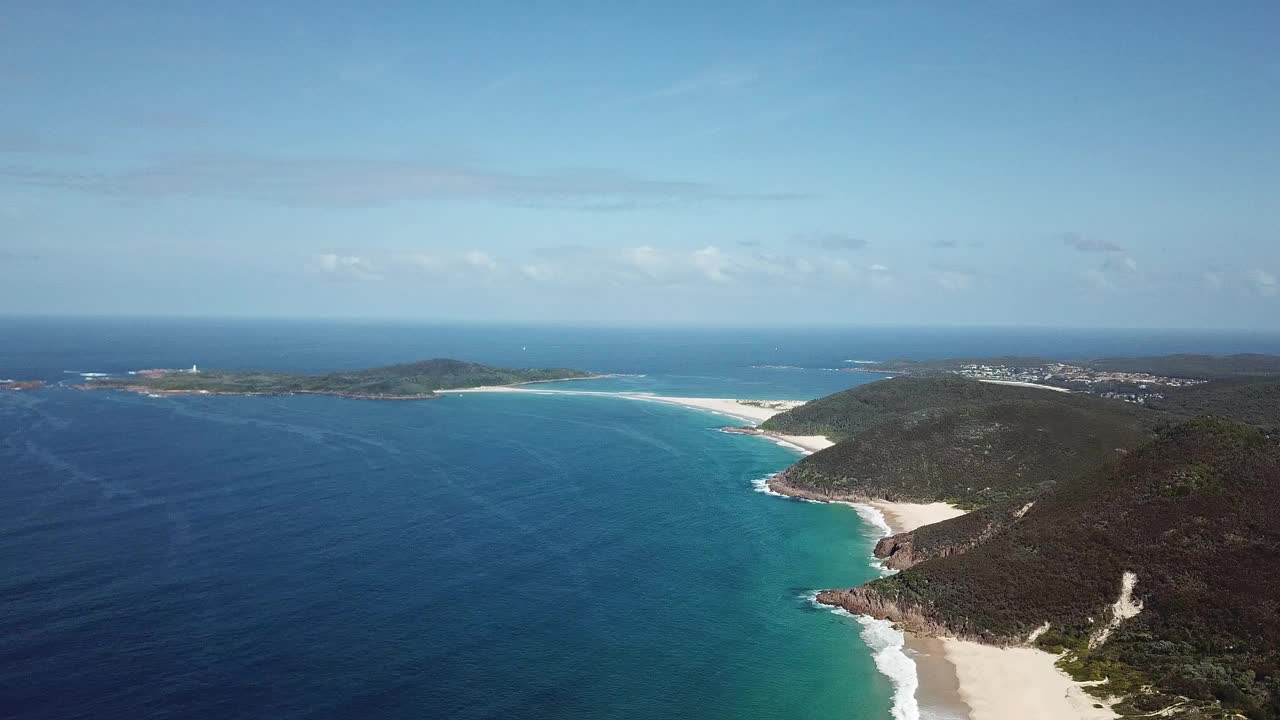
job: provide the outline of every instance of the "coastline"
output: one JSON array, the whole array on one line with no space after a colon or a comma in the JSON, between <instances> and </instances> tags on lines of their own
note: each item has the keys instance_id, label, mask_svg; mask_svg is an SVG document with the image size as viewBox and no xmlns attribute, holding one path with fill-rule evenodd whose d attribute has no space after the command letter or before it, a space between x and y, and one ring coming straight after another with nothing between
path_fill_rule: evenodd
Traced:
<instances>
[{"instance_id":1,"label":"coastline","mask_svg":"<svg viewBox=\"0 0 1280 720\"><path fill-rule=\"evenodd\" d=\"M916 639L886 621L861 614L853 617L862 626L861 635L880 673L888 678L894 689L891 711L895 720L921 720L920 707L925 707L931 720L963 720L971 717L970 707L961 697L956 666L947 660L938 639ZM472 388L447 392L460 393L511 392L516 393L590 395L671 404L724 416L746 423L746 427L725 427L721 432L761 437L801 454L810 454L835 444L826 436L792 436L760 430L755 426L776 414L803 405L803 401L768 401L667 396L600 391L540 389L508 385ZM780 473L756 482L758 492L818 502L835 502L851 506L865 522L880 529L884 535L892 535L961 515L964 511L944 503L905 503L866 498L830 497L793 488L778 480ZM825 606L829 611L848 615L844 608Z\"/></svg>"},{"instance_id":2,"label":"coastline","mask_svg":"<svg viewBox=\"0 0 1280 720\"><path fill-rule=\"evenodd\" d=\"M92 391L97 390L113 390L144 395L150 397L213 396L278 397L297 395L317 395L359 400L373 400L394 401L427 400L439 398L439 393L426 394L396 395L369 393L355 393L343 391L324 391L302 390L279 392L227 391L158 389L139 385L134 385L115 387L96 387L89 384L71 385L71 389Z\"/></svg>"},{"instance_id":3,"label":"coastline","mask_svg":"<svg viewBox=\"0 0 1280 720\"><path fill-rule=\"evenodd\" d=\"M1057 656L1032 647L1002 647L953 638L941 638L945 659L956 669L959 695L971 709L970 720L1021 720L1032 717L1048 720L1112 720L1120 717L1104 703L1086 693L1083 686L1056 667Z\"/></svg>"},{"instance_id":4,"label":"coastline","mask_svg":"<svg viewBox=\"0 0 1280 720\"><path fill-rule=\"evenodd\" d=\"M914 662L916 670L915 704L927 710L930 718L981 720L1113 720L1119 717L1105 703L1087 693L1084 686L1056 667L1058 656L1030 646L1003 647L952 637L921 634L901 630L886 620L874 620L888 625L903 636L902 654ZM770 492L811 501L847 503L860 510L881 515L887 535L901 533L964 514L959 509L944 503L897 503L850 496L832 496L796 488L775 477L768 482Z\"/></svg>"},{"instance_id":5,"label":"coastline","mask_svg":"<svg viewBox=\"0 0 1280 720\"><path fill-rule=\"evenodd\" d=\"M430 392L403 394L369 393L340 390L286 390L276 391L177 389L154 388L144 384L136 384L117 386L95 385L89 382L70 386L78 390L114 390L156 397L197 396L202 395L266 397L279 397L295 395L317 395L360 400L384 400L395 401L436 399L449 392L462 392L476 390L515 389L523 386L574 380L591 380L623 376L616 374L595 374L587 376L534 380L499 386L484 386L477 388L441 389ZM17 383L12 389L40 389L46 385L41 381ZM165 370L138 370L130 373L143 376L164 374L175 371ZM107 377L101 373L87 373L86 377ZM10 386L0 382L0 390Z\"/></svg>"},{"instance_id":6,"label":"coastline","mask_svg":"<svg viewBox=\"0 0 1280 720\"><path fill-rule=\"evenodd\" d=\"M886 620L850 613L842 607L824 606L833 612L852 616L862 627L861 635L872 655L878 670L889 679L894 688L892 714L895 720L919 720L923 716L933 720L1111 720L1117 716L1054 665L1058 657L1031 647L1004 648L947 637L937 637L908 633ZM509 385L441 391L447 393L495 392L591 395L670 404L720 415L748 424L744 427L725 427L722 432L759 436L804 455L835 444L824 436L789 436L760 430L755 426L774 415L804 403L799 401L764 401L666 396L602 391L542 389ZM963 515L965 511L943 502L925 503L894 502L868 497L824 494L790 486L781 472L757 483L760 492L809 501L847 504L867 522L890 536Z\"/></svg>"},{"instance_id":7,"label":"coastline","mask_svg":"<svg viewBox=\"0 0 1280 720\"><path fill-rule=\"evenodd\" d=\"M805 401L785 400L752 400L720 398L666 396L638 393L582 390L564 390L531 388L526 385L489 386L439 391L444 394L501 392L598 396L612 397L636 401L664 403L709 412L747 423L752 427L740 430L741 434L750 434L768 438L780 445L802 452L814 452L835 444L824 436L796 436L757 430L754 426L779 413L802 405Z\"/></svg>"}]
</instances>

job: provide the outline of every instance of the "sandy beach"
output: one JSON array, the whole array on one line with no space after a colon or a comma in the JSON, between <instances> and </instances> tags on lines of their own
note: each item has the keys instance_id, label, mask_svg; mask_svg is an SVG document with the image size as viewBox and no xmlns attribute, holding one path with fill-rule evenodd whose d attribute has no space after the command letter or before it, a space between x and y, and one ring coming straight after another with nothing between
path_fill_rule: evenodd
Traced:
<instances>
[{"instance_id":1,"label":"sandy beach","mask_svg":"<svg viewBox=\"0 0 1280 720\"><path fill-rule=\"evenodd\" d=\"M915 663L918 680L915 698L928 717L943 720L1108 720L1117 716L1084 692L1083 688L1055 667L1056 656L1031 648L1002 648L949 638L936 638L907 635L903 652ZM487 387L441 391L445 394L501 392L606 396L637 401L665 403L711 412L754 426L779 413L802 405L803 401L768 401L719 398L663 396L638 393L549 389L524 385ZM909 503L874 501L862 503L880 513L891 534L905 532L962 515L965 511L945 503ZM822 436L791 436L761 431L759 435L810 453L830 446L834 443ZM1049 390L1063 390L1046 386L1034 386Z\"/></svg>"},{"instance_id":2,"label":"sandy beach","mask_svg":"<svg viewBox=\"0 0 1280 720\"><path fill-rule=\"evenodd\" d=\"M1086 692L1082 686L1054 666L1058 656L1030 647L1004 648L951 638L936 638L906 634L905 652L916 664L918 680L917 702L933 718L984 720L1107 720L1118 716ZM964 511L944 503L917 504L877 502L866 503L880 511L894 534L961 515Z\"/></svg>"},{"instance_id":3,"label":"sandy beach","mask_svg":"<svg viewBox=\"0 0 1280 720\"><path fill-rule=\"evenodd\" d=\"M946 659L954 666L959 683L959 695L971 709L970 720L1024 720L1028 718L1043 720L1108 720L1119 717L1099 701L1086 693L1082 687L1053 665L1058 658L1050 653L1026 647L1003 648L945 637L942 641Z\"/></svg>"},{"instance_id":4,"label":"sandy beach","mask_svg":"<svg viewBox=\"0 0 1280 720\"><path fill-rule=\"evenodd\" d=\"M565 390L536 388L527 385L494 386L438 391L442 394L452 394L486 392L507 392L541 394L564 394L613 397L637 401L657 402L708 411L754 426L781 412L803 405L805 401L791 400L766 400L665 396L637 393L577 390ZM759 435L781 443L791 444L802 451L814 452L832 446L833 442L823 436L800 436L760 431Z\"/></svg>"},{"instance_id":5,"label":"sandy beach","mask_svg":"<svg viewBox=\"0 0 1280 720\"><path fill-rule=\"evenodd\" d=\"M972 717L971 709L962 696L956 666L945 656L945 641L939 638L927 637L905 634L905 654L915 663L918 681L916 699L919 707L925 710L924 716L932 720L965 720ZM1033 714L1025 717L1032 718L1037 716Z\"/></svg>"},{"instance_id":6,"label":"sandy beach","mask_svg":"<svg viewBox=\"0 0 1280 720\"><path fill-rule=\"evenodd\" d=\"M922 526L939 522L965 514L965 511L949 504L940 502L923 504L919 503L902 503L882 501L873 501L868 504L880 511L894 534L910 531Z\"/></svg>"},{"instance_id":7,"label":"sandy beach","mask_svg":"<svg viewBox=\"0 0 1280 720\"><path fill-rule=\"evenodd\" d=\"M905 653L916 663L918 680L917 702L933 718L984 720L1106 720L1118 717L1096 699L1086 693L1082 686L1054 666L1058 656L1029 647L1004 648L951 638L935 638L906 634ZM917 504L874 501L867 504L881 512L893 533L904 532L961 515L964 511L944 503Z\"/></svg>"},{"instance_id":8,"label":"sandy beach","mask_svg":"<svg viewBox=\"0 0 1280 720\"><path fill-rule=\"evenodd\" d=\"M1019 381L1013 381L986 379L979 379L979 381L984 383L1041 389L1070 394L1071 390L1064 388L1036 383L1032 383Z\"/></svg>"}]
</instances>

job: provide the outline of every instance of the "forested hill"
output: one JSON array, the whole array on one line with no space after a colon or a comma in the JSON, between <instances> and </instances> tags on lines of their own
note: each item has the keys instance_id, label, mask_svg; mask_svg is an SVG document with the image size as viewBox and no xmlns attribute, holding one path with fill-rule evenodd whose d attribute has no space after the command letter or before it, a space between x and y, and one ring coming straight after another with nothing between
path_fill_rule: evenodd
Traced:
<instances>
[{"instance_id":1,"label":"forested hill","mask_svg":"<svg viewBox=\"0 0 1280 720\"><path fill-rule=\"evenodd\" d=\"M1280 377L1280 356L1254 353L1243 353L1221 356L1198 354L1177 354L1162 356L1123 358L1106 358L1089 361L1083 364L1102 371L1139 372L1160 375L1212 380L1255 377Z\"/></svg>"},{"instance_id":2,"label":"forested hill","mask_svg":"<svg viewBox=\"0 0 1280 720\"><path fill-rule=\"evenodd\" d=\"M184 370L145 370L130 375L93 379L83 387L94 389L116 389L165 394L190 394L194 393L272 395L307 393L371 399L413 399L434 397L439 390L593 377L590 373L569 369L516 369L496 367L449 359L433 359L418 362L367 369L312 375L257 371L200 370L196 372Z\"/></svg>"},{"instance_id":3,"label":"forested hill","mask_svg":"<svg viewBox=\"0 0 1280 720\"><path fill-rule=\"evenodd\" d=\"M1037 366L1035 358L1007 358L954 366L955 360L923 364L927 369L831 395L769 419L762 428L785 433L829 435L838 443L801 460L769 482L774 491L818 499L944 501L972 510L963 516L883 539L874 551L900 574L853 590L823 592L820 600L904 624L918 632L952 634L1000 644L1035 642L1045 649L1068 652L1062 665L1082 680L1103 681L1094 691L1125 698L1116 708L1121 714L1208 718L1240 713L1261 720L1280 720L1280 449L1270 435L1280 428L1280 357L1249 355L1220 357L1188 356L1103 360L1072 366ZM1008 382L1071 384L1081 393L1014 385Z\"/></svg>"},{"instance_id":4,"label":"forested hill","mask_svg":"<svg viewBox=\"0 0 1280 720\"><path fill-rule=\"evenodd\" d=\"M1280 380L1247 378L1213 382L1189 387L1169 389L1161 397L1148 400L1146 404L1151 408L1185 415L1221 415L1244 421L1274 432L1280 431Z\"/></svg>"},{"instance_id":5,"label":"forested hill","mask_svg":"<svg viewBox=\"0 0 1280 720\"><path fill-rule=\"evenodd\" d=\"M1080 469L1107 462L1152 438L1152 425L1123 403L1089 398L1088 404L1043 397L1039 398L998 401L928 410L882 422L796 463L774 481L826 496L851 500L881 499L910 502L947 502L970 509L1036 493L1062 480L1073 477ZM1155 418L1152 411L1138 411Z\"/></svg>"},{"instance_id":6,"label":"forested hill","mask_svg":"<svg viewBox=\"0 0 1280 720\"><path fill-rule=\"evenodd\" d=\"M1088 360L1070 360L1050 359L1033 356L998 356L982 358L959 358L920 360L895 359L866 365L855 370L919 376L943 375L978 366L993 368L1028 369L1041 369L1053 366L1065 366L1088 372L1145 374L1162 377L1204 380L1221 380L1235 378L1280 377L1280 355L1243 353L1230 355L1180 354L1137 357L1113 357Z\"/></svg>"},{"instance_id":7,"label":"forested hill","mask_svg":"<svg viewBox=\"0 0 1280 720\"><path fill-rule=\"evenodd\" d=\"M917 502L945 501L971 509L1033 494L1089 466L1103 463L1149 440L1165 415L1138 405L1087 395L980 382L958 377L919 378L899 377L867 384L817 400L772 418L761 426L768 430L797 434L825 434L841 439L834 446L804 458L773 480L774 489L789 494L852 500L880 499Z\"/></svg>"},{"instance_id":8,"label":"forested hill","mask_svg":"<svg viewBox=\"0 0 1280 720\"><path fill-rule=\"evenodd\" d=\"M1260 720L1280 719L1280 446L1261 431L1246 424L1203 417L1166 429L1152 442L1107 467L1096 468L1043 493L1014 520L965 553L928 560L891 577L853 590L822 593L822 601L893 620L923 632L945 632L995 643L1022 643L1040 628L1036 643L1047 650L1070 652L1062 665L1081 680L1106 680L1092 691L1127 698L1117 709L1124 714L1148 713L1173 706L1175 717L1219 717L1215 704ZM1141 610L1126 620L1113 607ZM1119 603L1127 583L1132 589L1131 603Z\"/></svg>"},{"instance_id":9,"label":"forested hill","mask_svg":"<svg viewBox=\"0 0 1280 720\"><path fill-rule=\"evenodd\" d=\"M862 385L817 399L766 420L760 428L775 432L799 435L824 435L835 441L844 439L872 426L929 411L972 407L985 402L1020 400L1043 401L1082 408L1100 407L1098 399L1038 388L980 382L959 376L907 377L890 378ZM1116 413L1137 415L1141 409L1127 408L1119 403L1108 403L1105 407L1120 406Z\"/></svg>"}]
</instances>

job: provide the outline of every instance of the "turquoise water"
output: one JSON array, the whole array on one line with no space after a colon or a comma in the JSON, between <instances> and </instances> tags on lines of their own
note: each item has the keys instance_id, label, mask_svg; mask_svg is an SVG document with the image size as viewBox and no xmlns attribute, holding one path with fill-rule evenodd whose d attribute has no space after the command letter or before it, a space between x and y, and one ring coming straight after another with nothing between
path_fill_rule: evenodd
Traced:
<instances>
[{"instance_id":1,"label":"turquoise water","mask_svg":"<svg viewBox=\"0 0 1280 720\"><path fill-rule=\"evenodd\" d=\"M638 375L589 383L586 388L718 397L810 398L872 378L829 370L847 359L1017 353L1069 356L1151 352L1280 348L1275 337L1023 331L629 331L270 322L266 321L0 320L0 377L49 379L48 391L0 393L0 706L13 718L803 718L882 719L889 716L893 692L854 620L815 608L807 599L815 589L854 585L876 576L868 555L878 531L847 507L798 502L759 493L756 484L797 457L764 439L718 433L718 416L672 406L593 396L473 394L420 402L362 402L320 397L158 397L72 390L83 372L190 366L319 371L446 355L508 365L559 365Z\"/></svg>"},{"instance_id":2,"label":"turquoise water","mask_svg":"<svg viewBox=\"0 0 1280 720\"><path fill-rule=\"evenodd\" d=\"M0 519L4 566L0 656L4 705L15 717L244 717L372 717L885 718L892 689L861 642L856 622L811 607L805 595L818 588L855 583L874 576L867 559L874 535L849 508L797 502L758 493L752 483L788 465L796 456L764 440L719 433L717 417L676 407L598 397L477 395L407 403L354 402L328 398L164 398L54 390L41 394L0 396L5 495Z\"/></svg>"}]
</instances>

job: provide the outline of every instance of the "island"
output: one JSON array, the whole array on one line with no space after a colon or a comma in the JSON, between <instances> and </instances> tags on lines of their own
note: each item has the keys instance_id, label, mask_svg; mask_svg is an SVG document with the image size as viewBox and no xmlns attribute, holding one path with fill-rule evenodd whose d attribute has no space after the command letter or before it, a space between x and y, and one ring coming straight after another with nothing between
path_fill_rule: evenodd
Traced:
<instances>
[{"instance_id":1,"label":"island","mask_svg":"<svg viewBox=\"0 0 1280 720\"><path fill-rule=\"evenodd\" d=\"M562 368L518 369L497 367L449 359L432 359L410 363L313 375L265 371L205 370L194 366L190 369L154 369L134 371L124 376L93 377L77 388L91 390L120 390L158 396L171 395L278 395L314 394L356 399L385 400L414 400L435 398L444 390L598 378L603 376L584 371Z\"/></svg>"},{"instance_id":2,"label":"island","mask_svg":"<svg viewBox=\"0 0 1280 720\"><path fill-rule=\"evenodd\" d=\"M39 380L22 380L0 379L0 390L11 390L15 391L32 390L38 390L46 387L47 382Z\"/></svg>"},{"instance_id":3,"label":"island","mask_svg":"<svg viewBox=\"0 0 1280 720\"><path fill-rule=\"evenodd\" d=\"M1067 717L1280 718L1280 377L1280 356L1181 356L1092 361L1068 381L1054 368L1023 359L993 358L894 365L896 376L821 398L773 416L758 426L764 432L826 435L836 444L804 458L768 481L771 491L812 500L868 503L949 504L957 516L896 532L880 540L873 551L894 574L863 586L819 592L818 602L895 623L918 652L929 643L940 643L966 697L996 712L983 717ZM1046 686L1014 689L1000 679L1033 667ZM1140 403L1110 384L1123 382L1144 397ZM1045 711L1046 703L1059 703L1061 712Z\"/></svg>"}]
</instances>

